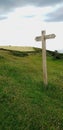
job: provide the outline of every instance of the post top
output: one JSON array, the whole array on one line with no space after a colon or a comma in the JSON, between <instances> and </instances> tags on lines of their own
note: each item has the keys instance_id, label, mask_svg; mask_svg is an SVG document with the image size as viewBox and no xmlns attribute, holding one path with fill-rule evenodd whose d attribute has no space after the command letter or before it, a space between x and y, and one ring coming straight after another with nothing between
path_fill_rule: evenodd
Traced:
<instances>
[{"instance_id":1,"label":"post top","mask_svg":"<svg viewBox=\"0 0 63 130\"><path fill-rule=\"evenodd\" d=\"M42 30L42 32L46 32L46 30Z\"/></svg>"},{"instance_id":2,"label":"post top","mask_svg":"<svg viewBox=\"0 0 63 130\"><path fill-rule=\"evenodd\" d=\"M44 29L42 32L42 35L45 35L46 33L46 31Z\"/></svg>"}]
</instances>

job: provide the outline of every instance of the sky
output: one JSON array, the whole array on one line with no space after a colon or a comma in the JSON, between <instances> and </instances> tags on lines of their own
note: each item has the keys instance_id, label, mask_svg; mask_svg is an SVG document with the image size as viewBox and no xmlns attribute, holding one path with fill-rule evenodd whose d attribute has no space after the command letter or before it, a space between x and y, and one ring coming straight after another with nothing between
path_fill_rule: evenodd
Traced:
<instances>
[{"instance_id":1,"label":"sky","mask_svg":"<svg viewBox=\"0 0 63 130\"><path fill-rule=\"evenodd\" d=\"M0 46L4 45L21 46L29 46L38 47L42 47L42 44L40 40L40 42L36 42L35 39L36 36L41 36L41 31L45 30L47 35L50 34L54 33L57 36L53 39L50 39L46 40L46 48L49 50L63 50L63 0L30 0L0 0Z\"/></svg>"}]
</instances>

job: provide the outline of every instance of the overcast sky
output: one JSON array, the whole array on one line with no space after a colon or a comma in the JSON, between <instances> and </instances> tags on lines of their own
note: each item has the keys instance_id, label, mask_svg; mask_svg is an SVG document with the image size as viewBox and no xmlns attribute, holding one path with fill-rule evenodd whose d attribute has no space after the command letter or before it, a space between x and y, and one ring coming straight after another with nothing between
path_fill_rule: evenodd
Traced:
<instances>
[{"instance_id":1,"label":"overcast sky","mask_svg":"<svg viewBox=\"0 0 63 130\"><path fill-rule=\"evenodd\" d=\"M48 34L52 33L56 34L56 38L51 40L47 40L47 49L54 50L58 50L63 49L63 0L30 0L0 0L0 45L10 45L30 46L34 46L41 47L41 42L37 42L34 40L36 36L40 36L42 30L46 30L46 34Z\"/></svg>"}]
</instances>

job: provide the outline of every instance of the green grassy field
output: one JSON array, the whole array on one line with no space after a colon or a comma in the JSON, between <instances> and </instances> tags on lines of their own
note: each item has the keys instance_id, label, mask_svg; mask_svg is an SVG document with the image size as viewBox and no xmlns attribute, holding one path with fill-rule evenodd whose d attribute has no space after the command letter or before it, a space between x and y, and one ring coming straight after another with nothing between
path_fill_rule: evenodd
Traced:
<instances>
[{"instance_id":1,"label":"green grassy field","mask_svg":"<svg viewBox=\"0 0 63 130\"><path fill-rule=\"evenodd\" d=\"M57 60L56 61L50 53L47 53L47 60L48 80L48 85L46 88L43 83L42 72L42 58L41 51L37 51L29 53L27 52L22 52L12 51L2 50L1 48L0 53L0 130L63 130L63 59Z\"/></svg>"}]
</instances>

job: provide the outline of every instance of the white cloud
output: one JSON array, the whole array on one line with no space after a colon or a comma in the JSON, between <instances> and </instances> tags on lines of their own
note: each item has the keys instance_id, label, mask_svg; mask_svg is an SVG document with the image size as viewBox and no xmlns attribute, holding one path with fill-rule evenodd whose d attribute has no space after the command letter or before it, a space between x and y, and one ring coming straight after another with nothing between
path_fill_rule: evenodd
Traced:
<instances>
[{"instance_id":1,"label":"white cloud","mask_svg":"<svg viewBox=\"0 0 63 130\"><path fill-rule=\"evenodd\" d=\"M50 23L44 22L44 19L45 17L42 18L41 16L45 16L43 15L50 9L51 12L52 10L52 8L50 7L45 8L45 10L44 12L44 8L39 8L39 11L36 6L36 8L32 6L23 8L15 9L17 10L13 13L10 13L8 19L3 20L5 21L0 21L0 45L22 45L27 46L25 45L32 46L36 46L41 47L42 45L42 43L41 42L37 42L34 40L36 36L42 35L41 34L41 30L46 30L47 35L48 34L50 33L54 33L56 34L56 38L51 40L47 40L47 49L55 50L62 49L63 47L63 38L62 33L63 35L63 28L62 30L63 24L63 23L59 23L59 24L56 22L52 23L52 22ZM34 17L27 18L29 17L26 16L30 15L33 15L34 13Z\"/></svg>"},{"instance_id":2,"label":"white cloud","mask_svg":"<svg viewBox=\"0 0 63 130\"><path fill-rule=\"evenodd\" d=\"M43 8L40 7L36 8L38 7L30 6L25 6L27 7L17 8L16 8L14 12L10 13L9 14L8 18L16 19L19 18L23 17L23 18L27 16L36 16L34 17L38 16L42 17L43 14L43 18L45 14L49 14L48 13L53 11L53 8L49 6L50 7L41 7Z\"/></svg>"}]
</instances>

